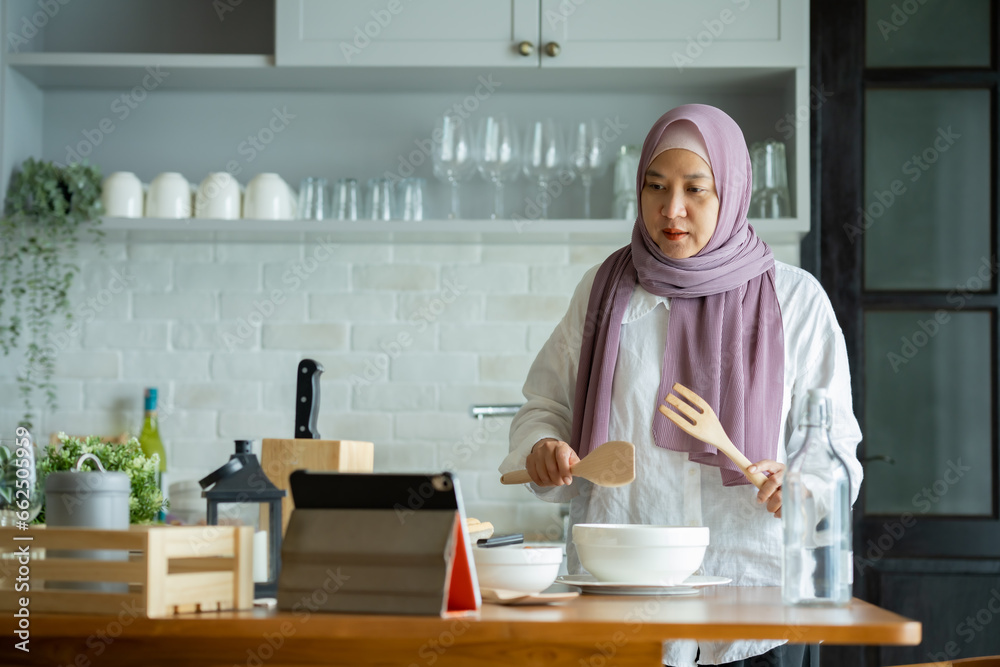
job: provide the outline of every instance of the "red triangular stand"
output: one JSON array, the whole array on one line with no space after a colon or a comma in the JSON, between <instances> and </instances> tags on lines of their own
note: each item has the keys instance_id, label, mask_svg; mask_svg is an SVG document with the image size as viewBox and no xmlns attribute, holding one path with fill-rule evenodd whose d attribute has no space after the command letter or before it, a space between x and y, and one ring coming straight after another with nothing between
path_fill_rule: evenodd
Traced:
<instances>
[{"instance_id":1,"label":"red triangular stand","mask_svg":"<svg viewBox=\"0 0 1000 667\"><path fill-rule=\"evenodd\" d=\"M471 561L471 547L468 541L468 535L462 523L460 515L456 511L453 543L454 547L451 551L447 593L446 614L458 614L478 611L481 603L478 587L478 582L474 572L474 565Z\"/></svg>"}]
</instances>

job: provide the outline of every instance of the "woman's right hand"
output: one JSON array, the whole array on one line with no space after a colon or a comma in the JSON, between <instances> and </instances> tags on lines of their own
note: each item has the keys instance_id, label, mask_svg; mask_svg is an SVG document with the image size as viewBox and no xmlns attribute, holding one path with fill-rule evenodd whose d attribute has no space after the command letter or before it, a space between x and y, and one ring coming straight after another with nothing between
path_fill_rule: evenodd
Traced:
<instances>
[{"instance_id":1,"label":"woman's right hand","mask_svg":"<svg viewBox=\"0 0 1000 667\"><path fill-rule=\"evenodd\" d=\"M549 438L536 442L526 459L525 468L534 483L540 486L560 486L572 483L571 467L581 460L568 443Z\"/></svg>"}]
</instances>

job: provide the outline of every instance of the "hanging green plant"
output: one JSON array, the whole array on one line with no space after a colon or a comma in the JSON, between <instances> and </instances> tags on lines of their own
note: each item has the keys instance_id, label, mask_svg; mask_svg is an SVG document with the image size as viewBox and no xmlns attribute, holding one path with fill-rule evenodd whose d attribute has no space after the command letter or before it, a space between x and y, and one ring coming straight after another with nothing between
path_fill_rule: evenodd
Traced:
<instances>
[{"instance_id":1,"label":"hanging green plant","mask_svg":"<svg viewBox=\"0 0 1000 667\"><path fill-rule=\"evenodd\" d=\"M56 396L52 378L58 349L52 334L57 325L71 321L69 290L79 269L75 259L76 246L86 232L95 243L102 239L104 233L98 227L102 213L100 173L96 167L84 164L63 165L28 158L11 177L0 227L0 349L7 356L24 342L24 362L17 373L17 383L25 411L21 425L32 429L33 403L36 392L41 392L49 409L56 409Z\"/></svg>"}]
</instances>

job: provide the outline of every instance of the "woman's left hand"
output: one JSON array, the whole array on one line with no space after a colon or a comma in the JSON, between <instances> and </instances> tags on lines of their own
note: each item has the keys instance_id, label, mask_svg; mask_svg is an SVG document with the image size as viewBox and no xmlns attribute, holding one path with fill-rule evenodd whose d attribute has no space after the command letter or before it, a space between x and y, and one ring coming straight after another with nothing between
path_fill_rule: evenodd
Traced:
<instances>
[{"instance_id":1,"label":"woman's left hand","mask_svg":"<svg viewBox=\"0 0 1000 667\"><path fill-rule=\"evenodd\" d=\"M782 502L781 487L786 465L773 460L765 459L753 464L747 468L748 472L758 472L769 473L769 477L760 488L757 495L758 503L766 503L766 508L777 518L781 518L781 506Z\"/></svg>"}]
</instances>

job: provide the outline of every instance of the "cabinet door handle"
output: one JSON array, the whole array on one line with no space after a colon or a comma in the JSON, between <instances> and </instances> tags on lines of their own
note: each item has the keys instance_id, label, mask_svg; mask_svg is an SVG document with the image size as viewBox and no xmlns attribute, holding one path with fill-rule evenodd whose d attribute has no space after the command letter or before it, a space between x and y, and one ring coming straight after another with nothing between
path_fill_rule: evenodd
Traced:
<instances>
[{"instance_id":1,"label":"cabinet door handle","mask_svg":"<svg viewBox=\"0 0 1000 667\"><path fill-rule=\"evenodd\" d=\"M534 43L527 41L523 41L517 45L517 50L519 54L526 57L532 55L534 48Z\"/></svg>"},{"instance_id":2,"label":"cabinet door handle","mask_svg":"<svg viewBox=\"0 0 1000 667\"><path fill-rule=\"evenodd\" d=\"M555 42L549 42L545 47L545 52L548 56L553 57L558 56L561 51L561 48L559 44Z\"/></svg>"}]
</instances>

